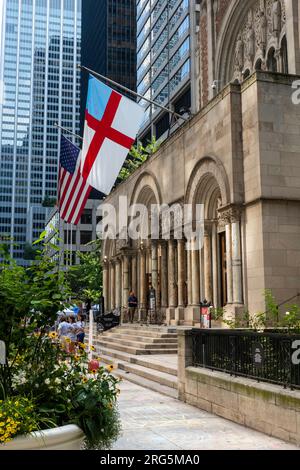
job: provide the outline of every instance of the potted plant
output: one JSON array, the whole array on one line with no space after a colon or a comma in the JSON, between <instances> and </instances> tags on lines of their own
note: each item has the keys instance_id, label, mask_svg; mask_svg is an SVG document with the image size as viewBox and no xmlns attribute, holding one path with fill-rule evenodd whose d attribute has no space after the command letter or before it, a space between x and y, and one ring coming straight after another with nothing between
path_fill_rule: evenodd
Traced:
<instances>
[{"instance_id":1,"label":"potted plant","mask_svg":"<svg viewBox=\"0 0 300 470\"><path fill-rule=\"evenodd\" d=\"M120 433L120 425L117 407L118 381L111 373L113 366L103 367L99 365L93 368L89 367L88 352L82 343L75 354L68 354L58 340L56 332L51 328L57 318L57 312L65 308L71 295L65 273L57 269L55 258L48 256L49 247L45 245L38 255L38 260L28 268L18 266L7 257L0 267L0 342L5 343L0 360L0 450L11 449L45 449L108 448Z\"/></svg>"}]
</instances>

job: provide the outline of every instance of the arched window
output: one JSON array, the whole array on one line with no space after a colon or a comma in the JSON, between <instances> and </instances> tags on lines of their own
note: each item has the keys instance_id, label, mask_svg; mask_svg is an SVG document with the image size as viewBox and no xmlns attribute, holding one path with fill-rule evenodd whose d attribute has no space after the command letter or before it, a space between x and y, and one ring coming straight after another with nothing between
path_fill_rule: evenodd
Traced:
<instances>
[{"instance_id":1,"label":"arched window","mask_svg":"<svg viewBox=\"0 0 300 470\"><path fill-rule=\"evenodd\" d=\"M288 58L287 41L286 36L284 36L281 42L281 53L282 69L282 73L287 74L288 74L289 70L288 65Z\"/></svg>"},{"instance_id":2,"label":"arched window","mask_svg":"<svg viewBox=\"0 0 300 470\"><path fill-rule=\"evenodd\" d=\"M260 59L258 59L255 65L255 70L258 71L262 71L262 60Z\"/></svg>"},{"instance_id":3,"label":"arched window","mask_svg":"<svg viewBox=\"0 0 300 470\"><path fill-rule=\"evenodd\" d=\"M277 72L277 61L275 55L275 49L273 48L271 48L268 54L267 63L267 70L271 72Z\"/></svg>"}]
</instances>

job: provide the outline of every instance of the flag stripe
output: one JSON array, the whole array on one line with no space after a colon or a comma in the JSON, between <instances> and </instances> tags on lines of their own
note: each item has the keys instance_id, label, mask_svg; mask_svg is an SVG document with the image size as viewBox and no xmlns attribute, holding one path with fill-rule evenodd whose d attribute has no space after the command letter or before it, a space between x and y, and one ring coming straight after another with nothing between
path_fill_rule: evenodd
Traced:
<instances>
[{"instance_id":1,"label":"flag stripe","mask_svg":"<svg viewBox=\"0 0 300 470\"><path fill-rule=\"evenodd\" d=\"M86 187L82 194L82 196L76 211L73 217L72 222L73 224L77 225L79 222L83 209L84 209L92 188L93 187L90 186Z\"/></svg>"},{"instance_id":2,"label":"flag stripe","mask_svg":"<svg viewBox=\"0 0 300 470\"><path fill-rule=\"evenodd\" d=\"M61 147L60 164L58 190L58 196L60 213L60 217L67 223L75 223L76 226L79 221L91 191L91 187L83 177L80 172L80 160L79 156L80 150L71 142L62 136Z\"/></svg>"}]
</instances>

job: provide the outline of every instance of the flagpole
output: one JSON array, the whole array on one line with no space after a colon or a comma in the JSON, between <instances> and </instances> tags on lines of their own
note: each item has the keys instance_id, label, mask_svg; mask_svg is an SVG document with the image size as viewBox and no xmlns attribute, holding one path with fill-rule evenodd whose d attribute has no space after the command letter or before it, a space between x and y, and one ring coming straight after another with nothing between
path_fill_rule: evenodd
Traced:
<instances>
[{"instance_id":1,"label":"flagpole","mask_svg":"<svg viewBox=\"0 0 300 470\"><path fill-rule=\"evenodd\" d=\"M140 98L141 99L146 101L164 110L178 118L183 120L187 122L189 119L175 112L171 109L164 106L150 99L145 97L137 92L131 90L125 86L118 83L109 78L102 75L86 67L79 64L78 63L78 68L82 69L82 70L94 75L94 76L106 81L113 85L118 87L119 88Z\"/></svg>"},{"instance_id":2,"label":"flagpole","mask_svg":"<svg viewBox=\"0 0 300 470\"><path fill-rule=\"evenodd\" d=\"M63 127L58 124L59 123L54 123L54 126L63 131L78 138L83 141L83 137L82 137L79 135L75 133L74 133L66 128Z\"/></svg>"}]
</instances>

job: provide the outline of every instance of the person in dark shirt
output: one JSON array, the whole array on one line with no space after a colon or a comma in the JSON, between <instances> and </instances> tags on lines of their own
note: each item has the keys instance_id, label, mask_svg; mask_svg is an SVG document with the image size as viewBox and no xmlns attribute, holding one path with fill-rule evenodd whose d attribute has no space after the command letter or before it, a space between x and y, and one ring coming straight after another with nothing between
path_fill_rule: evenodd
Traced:
<instances>
[{"instance_id":1,"label":"person in dark shirt","mask_svg":"<svg viewBox=\"0 0 300 470\"><path fill-rule=\"evenodd\" d=\"M129 318L129 322L132 323L133 323L134 318L135 314L138 304L138 300L133 291L131 291L128 300L128 304Z\"/></svg>"}]
</instances>

